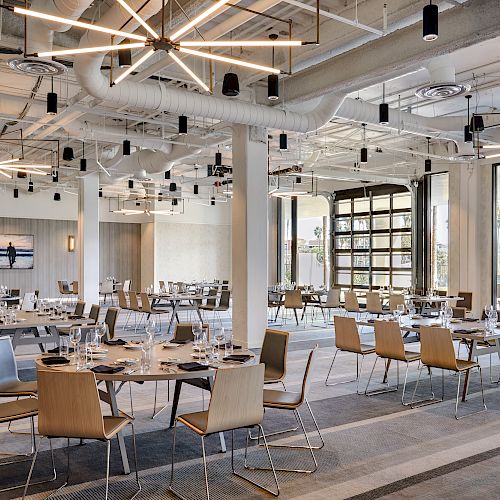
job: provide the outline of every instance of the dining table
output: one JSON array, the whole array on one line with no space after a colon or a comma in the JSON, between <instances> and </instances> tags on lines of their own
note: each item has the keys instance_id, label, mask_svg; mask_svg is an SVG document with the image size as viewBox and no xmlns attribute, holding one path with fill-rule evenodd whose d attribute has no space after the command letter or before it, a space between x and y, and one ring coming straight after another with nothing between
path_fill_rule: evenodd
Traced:
<instances>
[{"instance_id":1,"label":"dining table","mask_svg":"<svg viewBox=\"0 0 500 500\"><path fill-rule=\"evenodd\" d=\"M98 383L104 383L106 390L99 390L100 399L110 405L112 416L120 416L116 395L125 382L150 382L207 378L211 387L218 369L230 369L243 364L254 364L257 360L255 354L248 350L235 348L234 354L248 355L250 359L244 363L235 361L214 360L207 362L201 357L199 351L195 351L192 343L176 344L164 340L156 341L152 349L150 369L141 370L141 359L142 347L140 342L131 342L124 345L104 345L105 349L100 351L104 354L104 359L94 360L92 364L124 368L116 373L94 373ZM60 372L77 372L77 367L74 355L69 355L70 363L61 365L47 365L42 361L48 356L40 354L35 361L38 370L52 370ZM124 473L129 474L130 468L123 433L119 432L117 436ZM183 369L178 365L194 361L207 365L205 369L194 371L188 371ZM226 451L224 432L219 433L222 452ZM90 367L78 369L78 371L90 370ZM221 349L221 356L225 353Z\"/></svg>"},{"instance_id":2,"label":"dining table","mask_svg":"<svg viewBox=\"0 0 500 500\"><path fill-rule=\"evenodd\" d=\"M84 316L64 315L55 316L54 314L37 311L24 311L20 310L16 312L16 318L15 323L4 324L6 322L0 322L0 335L10 334L13 330L12 341L12 345L15 351L17 346L24 345L39 345L43 351L43 344L53 343L59 346L59 338L58 327L67 327L75 325L86 325L90 323L94 323L94 320ZM44 329L46 334L40 335L39 329Z\"/></svg>"},{"instance_id":3,"label":"dining table","mask_svg":"<svg viewBox=\"0 0 500 500\"><path fill-rule=\"evenodd\" d=\"M204 322L199 307L201 301L209 297L196 293L179 293L175 294L165 293L154 293L149 295L152 300L152 307L157 306L162 301L166 301L172 309L172 313L166 334L170 334L175 317L178 323L179 322L178 313L182 310L192 310L196 312L200 322ZM190 303L186 306L181 303L187 301Z\"/></svg>"},{"instance_id":4,"label":"dining table","mask_svg":"<svg viewBox=\"0 0 500 500\"><path fill-rule=\"evenodd\" d=\"M477 319L471 318L461 319L455 318L450 321L449 326L453 339L464 341L468 348L468 361L474 360L477 356L496 353L500 360L500 324L492 331L488 331L485 327L485 322ZM412 317L408 315L402 315L400 322L400 329L404 332L413 332L418 334L422 326L437 327L442 327L438 317L423 317L419 314ZM465 401L467 395L470 375L470 371L466 371L462 396L462 401ZM358 326L374 326L375 319L365 319L357 321Z\"/></svg>"}]
</instances>

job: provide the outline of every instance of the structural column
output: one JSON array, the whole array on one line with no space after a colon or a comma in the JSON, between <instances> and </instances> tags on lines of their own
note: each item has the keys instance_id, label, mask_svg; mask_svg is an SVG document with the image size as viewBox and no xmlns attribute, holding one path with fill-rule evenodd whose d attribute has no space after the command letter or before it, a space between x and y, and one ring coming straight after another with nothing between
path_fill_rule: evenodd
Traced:
<instances>
[{"instance_id":1,"label":"structural column","mask_svg":"<svg viewBox=\"0 0 500 500\"><path fill-rule=\"evenodd\" d=\"M97 173L91 173L81 178L79 187L78 226L78 246L79 268L79 297L86 302L88 310L90 304L99 304L99 196L99 179Z\"/></svg>"},{"instance_id":2,"label":"structural column","mask_svg":"<svg viewBox=\"0 0 500 500\"><path fill-rule=\"evenodd\" d=\"M257 347L261 346L267 323L268 250L268 222L267 133L266 129L240 125L233 125L233 191L232 214L232 264L233 330L234 337L237 342L249 347Z\"/></svg>"}]
</instances>

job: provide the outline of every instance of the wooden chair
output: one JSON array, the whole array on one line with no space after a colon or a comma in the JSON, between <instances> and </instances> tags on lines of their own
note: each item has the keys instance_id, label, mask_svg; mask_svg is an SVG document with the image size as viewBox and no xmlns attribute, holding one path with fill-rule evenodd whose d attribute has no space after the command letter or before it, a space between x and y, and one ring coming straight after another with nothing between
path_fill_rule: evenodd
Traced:
<instances>
[{"instance_id":1,"label":"wooden chair","mask_svg":"<svg viewBox=\"0 0 500 500\"><path fill-rule=\"evenodd\" d=\"M161 329L161 315L169 312L163 309L159 309L152 307L148 294L144 292L140 294L141 300L141 311L145 316L148 321L151 315L155 315L158 319L160 327Z\"/></svg>"},{"instance_id":2,"label":"wooden chair","mask_svg":"<svg viewBox=\"0 0 500 500\"><path fill-rule=\"evenodd\" d=\"M452 307L453 314L453 318L457 318L462 319L466 318L466 315L467 311L465 307Z\"/></svg>"},{"instance_id":3,"label":"wooden chair","mask_svg":"<svg viewBox=\"0 0 500 500\"><path fill-rule=\"evenodd\" d=\"M351 291L346 291L345 293L344 304L344 309L347 313L351 312L356 314L357 318L358 316L359 318L360 308L357 296L355 292Z\"/></svg>"},{"instance_id":4,"label":"wooden chair","mask_svg":"<svg viewBox=\"0 0 500 500\"><path fill-rule=\"evenodd\" d=\"M461 300L457 300L456 305L456 307L465 307L466 311L469 312L472 310L472 306L473 294L472 292L460 291L459 290L458 295L458 296L463 298Z\"/></svg>"},{"instance_id":5,"label":"wooden chair","mask_svg":"<svg viewBox=\"0 0 500 500\"><path fill-rule=\"evenodd\" d=\"M141 320L143 316L142 313L142 308L139 304L138 297L138 295L136 291L130 291L128 292L129 302L129 306L130 310L134 313L134 330L137 331L138 326L139 326L137 322L137 314L141 314Z\"/></svg>"},{"instance_id":6,"label":"wooden chair","mask_svg":"<svg viewBox=\"0 0 500 500\"><path fill-rule=\"evenodd\" d=\"M121 412L123 416L103 416L95 376L92 372L62 372L38 370L38 430L41 438L34 455L22 498L25 499L36 460L43 438L47 437L49 441L53 438L67 438L68 447L67 451L69 460L69 438L94 439L106 442L107 446L106 465L106 491L105 498L108 499L109 485L109 465L111 440L130 423L132 430L132 438L135 462L137 490L132 497L133 499L141 490L138 474L137 459L133 418ZM68 482L69 478L69 462L66 481L57 491L61 490Z\"/></svg>"},{"instance_id":7,"label":"wooden chair","mask_svg":"<svg viewBox=\"0 0 500 500\"><path fill-rule=\"evenodd\" d=\"M299 289L295 290L285 290L284 306L285 310L292 309L294 313L296 321L298 327L299 323L297 312L297 309L302 310L304 306L303 304L301 291Z\"/></svg>"},{"instance_id":8,"label":"wooden chair","mask_svg":"<svg viewBox=\"0 0 500 500\"><path fill-rule=\"evenodd\" d=\"M278 468L275 470L290 472L307 473L311 473L315 472L318 466L313 450L323 448L324 442L322 435L310 406L307 400L310 384L310 376L318 349L318 344L310 352L305 369L300 392L282 391L276 390L264 389L264 408L270 408L278 410L282 410L293 411L296 418L303 432L307 445L286 445L270 444L269 447L274 447L296 449L308 449L314 464L314 469L290 469ZM307 407L321 442L320 446L312 446L300 414L299 409L304 403Z\"/></svg>"},{"instance_id":9,"label":"wooden chair","mask_svg":"<svg viewBox=\"0 0 500 500\"><path fill-rule=\"evenodd\" d=\"M234 465L234 430L242 428L248 429L257 426L263 434L261 423L264 415L263 400L264 367L262 364L237 367L230 370L218 370L216 374L208 410L199 412L184 414L177 417L175 422L172 447L171 474L169 489L178 497L182 498L181 494L174 489L174 471L177 422L181 423L201 437L206 497L210 499L205 443L206 437L212 434L231 430L231 457L232 473L266 491L276 496L279 496L279 485L267 442L264 435L264 443L276 486L276 491L267 488L236 472ZM248 433L247 435L245 457L245 468L249 468L246 461L248 444Z\"/></svg>"},{"instance_id":10,"label":"wooden chair","mask_svg":"<svg viewBox=\"0 0 500 500\"><path fill-rule=\"evenodd\" d=\"M59 280L58 282L57 280L58 286L58 288L60 295L64 296L65 295L73 295L73 291L72 288L70 289L68 282L64 280Z\"/></svg>"},{"instance_id":11,"label":"wooden chair","mask_svg":"<svg viewBox=\"0 0 500 500\"><path fill-rule=\"evenodd\" d=\"M356 382L356 390L357 394L361 394L359 391L359 384L363 365L364 357L375 352L375 346L361 343L356 321L353 317L334 316L335 334L335 342L336 350L329 369L325 382L325 386L332 386L345 383ZM352 380L330 384L328 382L336 357L339 351L343 351L356 354L356 378ZM361 364L359 364L359 356L361 356Z\"/></svg>"},{"instance_id":12,"label":"wooden chair","mask_svg":"<svg viewBox=\"0 0 500 500\"><path fill-rule=\"evenodd\" d=\"M275 323L279 314L279 312L284 303L281 294L272 292L273 291L269 291L268 294L268 309L272 309L276 308L276 313L273 320Z\"/></svg>"},{"instance_id":13,"label":"wooden chair","mask_svg":"<svg viewBox=\"0 0 500 500\"><path fill-rule=\"evenodd\" d=\"M375 351L377 355L369 377L365 391L365 395L373 395L397 391L399 388L399 361L406 363L406 368L403 386L401 401L404 406L408 406L411 402L405 402L404 398L406 389L409 368L410 362L420 361L420 353L416 352L406 351L399 324L397 321L375 321L374 329L375 331ZM383 359L387 361L394 360L397 362L397 383L396 387L389 387L388 380L386 389L369 391L368 390L377 362L379 358ZM386 371L388 375L388 365L386 365Z\"/></svg>"},{"instance_id":14,"label":"wooden chair","mask_svg":"<svg viewBox=\"0 0 500 500\"><path fill-rule=\"evenodd\" d=\"M108 328L108 338L105 340L111 340L114 338L115 334L116 323L121 309L114 307L109 307L107 310L104 321Z\"/></svg>"},{"instance_id":15,"label":"wooden chair","mask_svg":"<svg viewBox=\"0 0 500 500\"><path fill-rule=\"evenodd\" d=\"M91 309L89 313L89 319L93 320L93 324L96 325L99 319L100 310L100 306L96 304L92 304Z\"/></svg>"},{"instance_id":16,"label":"wooden chair","mask_svg":"<svg viewBox=\"0 0 500 500\"><path fill-rule=\"evenodd\" d=\"M114 305L114 301L113 296L115 290L115 286L113 282L113 281L106 280L101 284L100 293L103 297L104 304L106 304L107 297L109 296L111 300L111 304Z\"/></svg>"},{"instance_id":17,"label":"wooden chair","mask_svg":"<svg viewBox=\"0 0 500 500\"><path fill-rule=\"evenodd\" d=\"M366 305L366 312L370 314L379 316L387 313L388 312L383 310L382 302L380 296L378 292L367 292L366 295L367 302Z\"/></svg>"},{"instance_id":18,"label":"wooden chair","mask_svg":"<svg viewBox=\"0 0 500 500\"><path fill-rule=\"evenodd\" d=\"M395 311L398 310L398 305L403 305L405 308L405 313L406 311L406 306L404 296L401 294L390 294L389 297L389 308L388 312L392 314L394 310Z\"/></svg>"},{"instance_id":19,"label":"wooden chair","mask_svg":"<svg viewBox=\"0 0 500 500\"><path fill-rule=\"evenodd\" d=\"M83 301L78 301L75 307L74 313L72 313L76 316L83 316L85 311L85 307L86 303ZM58 334L61 335L69 335L69 331L71 327L57 327Z\"/></svg>"},{"instance_id":20,"label":"wooden chair","mask_svg":"<svg viewBox=\"0 0 500 500\"><path fill-rule=\"evenodd\" d=\"M433 393L430 402L435 403L444 401L444 370L448 370L458 373L458 378L455 408L455 418L458 419L487 410L484 397L482 374L479 362L457 359L455 353L452 336L450 330L446 328L428 327L420 327L421 353L421 361L422 365L419 370L417 381L413 394L412 403L418 387L422 370L424 366L429 367L429 375L432 389L432 368L440 368L442 371L442 396L440 400L434 399ZM469 372L472 368L478 368L480 377L482 400L483 408L478 411L470 413L466 415L458 416L458 406L459 402L461 374L465 372Z\"/></svg>"},{"instance_id":21,"label":"wooden chair","mask_svg":"<svg viewBox=\"0 0 500 500\"><path fill-rule=\"evenodd\" d=\"M328 292L327 297L325 302L321 302L318 304L314 304L314 307L320 309L322 313L325 324L327 323L327 319L325 317L325 309L328 314L328 322L330 319L330 310L341 309L340 295L341 291L340 288L331 288Z\"/></svg>"}]
</instances>

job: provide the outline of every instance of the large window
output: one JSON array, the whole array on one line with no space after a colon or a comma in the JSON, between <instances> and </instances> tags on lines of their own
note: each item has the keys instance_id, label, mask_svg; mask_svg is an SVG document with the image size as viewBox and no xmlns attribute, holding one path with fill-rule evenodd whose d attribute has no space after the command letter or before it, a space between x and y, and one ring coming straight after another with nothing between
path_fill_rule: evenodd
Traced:
<instances>
[{"instance_id":1,"label":"large window","mask_svg":"<svg viewBox=\"0 0 500 500\"><path fill-rule=\"evenodd\" d=\"M448 188L449 180L447 173L442 173L429 176L430 188L429 221L430 233L429 246L430 268L430 284L432 288L442 290L448 290L448 243L449 233L448 229L449 201L449 192Z\"/></svg>"},{"instance_id":2,"label":"large window","mask_svg":"<svg viewBox=\"0 0 500 500\"><path fill-rule=\"evenodd\" d=\"M494 191L493 194L494 207L493 220L493 267L493 303L496 303L498 309L500 296L500 164L496 164L493 168Z\"/></svg>"},{"instance_id":3,"label":"large window","mask_svg":"<svg viewBox=\"0 0 500 500\"><path fill-rule=\"evenodd\" d=\"M411 286L412 266L412 243L411 239L412 223L412 194L402 187L394 186L380 186L366 192L357 190L336 193L334 225L334 285L355 289L376 289L382 286L390 286L394 288L403 288Z\"/></svg>"},{"instance_id":4,"label":"large window","mask_svg":"<svg viewBox=\"0 0 500 500\"><path fill-rule=\"evenodd\" d=\"M280 270L281 282L290 283L292 280L292 218L291 199L286 198L282 198L278 201L281 206L281 237L278 243L281 246L280 251Z\"/></svg>"}]
</instances>

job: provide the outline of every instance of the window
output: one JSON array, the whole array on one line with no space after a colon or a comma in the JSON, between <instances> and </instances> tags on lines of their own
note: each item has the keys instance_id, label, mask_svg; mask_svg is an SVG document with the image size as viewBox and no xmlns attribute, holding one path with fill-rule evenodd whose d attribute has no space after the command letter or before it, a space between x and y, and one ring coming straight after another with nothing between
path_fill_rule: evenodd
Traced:
<instances>
[{"instance_id":1,"label":"window","mask_svg":"<svg viewBox=\"0 0 500 500\"><path fill-rule=\"evenodd\" d=\"M493 195L493 239L492 237L493 245L493 291L493 304L497 303L497 310L500 297L500 164L495 164L493 170L493 184L494 188Z\"/></svg>"},{"instance_id":2,"label":"window","mask_svg":"<svg viewBox=\"0 0 500 500\"><path fill-rule=\"evenodd\" d=\"M448 240L449 236L448 223L449 207L448 209L449 197L448 186L449 182L447 173L430 175L430 202L429 219L430 235L429 242L430 274L430 284L432 288L440 290L448 290Z\"/></svg>"},{"instance_id":3,"label":"window","mask_svg":"<svg viewBox=\"0 0 500 500\"><path fill-rule=\"evenodd\" d=\"M389 286L396 288L403 288L411 286L412 268L412 196L404 187L384 185L375 187L370 191L351 190L336 193L334 224L334 284L355 289L368 289Z\"/></svg>"},{"instance_id":4,"label":"window","mask_svg":"<svg viewBox=\"0 0 500 500\"><path fill-rule=\"evenodd\" d=\"M291 282L292 250L292 224L291 203L290 199L282 198L281 201L281 228L282 233L280 243L281 247L280 256L281 254L280 265L281 267L280 274L282 282Z\"/></svg>"}]
</instances>

